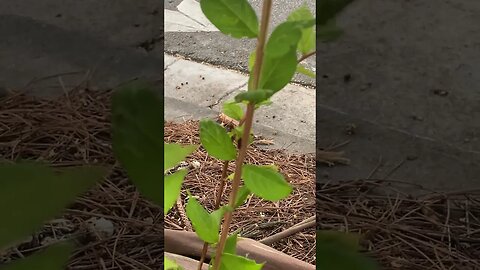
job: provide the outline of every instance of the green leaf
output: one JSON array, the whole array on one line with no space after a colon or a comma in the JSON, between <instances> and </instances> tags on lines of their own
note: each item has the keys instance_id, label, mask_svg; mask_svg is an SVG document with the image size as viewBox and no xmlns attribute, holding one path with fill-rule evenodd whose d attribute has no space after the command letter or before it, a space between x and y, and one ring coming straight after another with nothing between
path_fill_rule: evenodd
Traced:
<instances>
[{"instance_id":1,"label":"green leaf","mask_svg":"<svg viewBox=\"0 0 480 270\"><path fill-rule=\"evenodd\" d=\"M208 154L220 160L228 161L229 160L234 160L236 157L237 151L230 137L225 129L219 124L209 119L205 119L200 121L200 139L203 146L207 150Z\"/></svg>"},{"instance_id":2,"label":"green leaf","mask_svg":"<svg viewBox=\"0 0 480 270\"><path fill-rule=\"evenodd\" d=\"M165 216L173 206L175 203L177 199L180 194L182 184L185 177L188 171L186 169L182 169L172 174L165 176L164 177L165 193L164 212Z\"/></svg>"},{"instance_id":3,"label":"green leaf","mask_svg":"<svg viewBox=\"0 0 480 270\"><path fill-rule=\"evenodd\" d=\"M259 84L257 88L262 89L269 89L275 92L279 91L289 83L294 76L297 66L297 46L302 36L302 30L310 27L314 25L314 20L303 20L301 21L287 21L277 26L272 33L266 45L265 50L264 61L261 73ZM249 89L252 89L252 75L249 82Z\"/></svg>"},{"instance_id":4,"label":"green leaf","mask_svg":"<svg viewBox=\"0 0 480 270\"><path fill-rule=\"evenodd\" d=\"M167 258L168 257L164 257L164 270L181 270L182 268L182 267L178 265L175 261L172 260Z\"/></svg>"},{"instance_id":5,"label":"green leaf","mask_svg":"<svg viewBox=\"0 0 480 270\"><path fill-rule=\"evenodd\" d=\"M325 244L328 243L334 243L342 245L344 248L349 250L356 251L359 249L360 245L359 246L360 239L359 235L351 233L345 233L336 231L332 231L320 230L322 231L317 231L316 236L317 240L318 240Z\"/></svg>"},{"instance_id":6,"label":"green leaf","mask_svg":"<svg viewBox=\"0 0 480 270\"><path fill-rule=\"evenodd\" d=\"M317 25L322 25L329 21L331 19L332 19L339 13L349 4L354 1L352 0L322 0L317 2L316 7Z\"/></svg>"},{"instance_id":7,"label":"green leaf","mask_svg":"<svg viewBox=\"0 0 480 270\"><path fill-rule=\"evenodd\" d=\"M302 29L300 26L301 21L295 22L287 22L282 23L276 27L269 38L265 48L265 56L269 55L268 56L272 58L281 57L283 56L293 49L296 49L299 41L300 41L302 33Z\"/></svg>"},{"instance_id":8,"label":"green leaf","mask_svg":"<svg viewBox=\"0 0 480 270\"><path fill-rule=\"evenodd\" d=\"M267 100L274 94L274 91L266 89L256 89L258 90L245 91L241 92L235 96L235 101L238 102L247 102L255 104L258 104Z\"/></svg>"},{"instance_id":9,"label":"green leaf","mask_svg":"<svg viewBox=\"0 0 480 270\"><path fill-rule=\"evenodd\" d=\"M210 21L213 24L223 33L231 36L235 38L241 38L245 37L249 38L253 38L257 37L259 30L259 25L257 16L254 10L247 0L201 0L200 2L201 8L204 14Z\"/></svg>"},{"instance_id":10,"label":"green leaf","mask_svg":"<svg viewBox=\"0 0 480 270\"><path fill-rule=\"evenodd\" d=\"M253 260L240 256L228 253L223 253L221 263L221 269L224 270L240 270L238 269L247 270L261 270L264 264L258 264Z\"/></svg>"},{"instance_id":11,"label":"green leaf","mask_svg":"<svg viewBox=\"0 0 480 270\"><path fill-rule=\"evenodd\" d=\"M253 71L254 63L255 65L256 56L256 52L254 51L250 54L249 58L248 65L249 72L252 72Z\"/></svg>"},{"instance_id":12,"label":"green leaf","mask_svg":"<svg viewBox=\"0 0 480 270\"><path fill-rule=\"evenodd\" d=\"M292 191L292 186L286 182L282 174L278 172L273 169L261 166L251 165L247 164L242 167L242 177L245 184L251 192L260 197L267 200L272 201L277 201L282 199L288 196Z\"/></svg>"},{"instance_id":13,"label":"green leaf","mask_svg":"<svg viewBox=\"0 0 480 270\"><path fill-rule=\"evenodd\" d=\"M322 42L328 42L333 41L340 37L343 33L343 30L339 29L336 25L334 20L330 20L325 24L321 26L319 26L318 39Z\"/></svg>"},{"instance_id":14,"label":"green leaf","mask_svg":"<svg viewBox=\"0 0 480 270\"><path fill-rule=\"evenodd\" d=\"M297 59L296 48L291 48L289 51L280 57L274 57L266 53L262 69L258 88L263 89L268 89L272 90L276 92L280 90L286 86L291 80L296 72L297 64Z\"/></svg>"},{"instance_id":15,"label":"green leaf","mask_svg":"<svg viewBox=\"0 0 480 270\"><path fill-rule=\"evenodd\" d=\"M218 242L219 235L220 225L221 220L226 209L227 208L223 207L209 214L200 203L194 197L190 196L186 208L186 212L188 217L191 221L197 235L204 241L211 244Z\"/></svg>"},{"instance_id":16,"label":"green leaf","mask_svg":"<svg viewBox=\"0 0 480 270\"><path fill-rule=\"evenodd\" d=\"M315 29L313 25L302 30L302 35L300 40L298 43L298 50L303 54L308 54L316 49L315 36ZM290 14L287 20L292 21L298 21L313 20L315 19L313 15L306 4L305 4Z\"/></svg>"},{"instance_id":17,"label":"green leaf","mask_svg":"<svg viewBox=\"0 0 480 270\"><path fill-rule=\"evenodd\" d=\"M355 236L338 232L333 232L317 231L316 240L316 247L317 269L340 269L363 270L375 270L379 269L378 265L371 259L361 254L357 251L358 245L358 238Z\"/></svg>"},{"instance_id":18,"label":"green leaf","mask_svg":"<svg viewBox=\"0 0 480 270\"><path fill-rule=\"evenodd\" d=\"M244 126L242 125L240 126L238 126L232 129L229 133L231 137L232 137L236 140L237 140L241 139L243 132Z\"/></svg>"},{"instance_id":19,"label":"green leaf","mask_svg":"<svg viewBox=\"0 0 480 270\"><path fill-rule=\"evenodd\" d=\"M250 194L251 194L251 191L245 186L241 186L238 191L236 198L235 208L236 208L242 205ZM233 179L234 174L231 174Z\"/></svg>"},{"instance_id":20,"label":"green leaf","mask_svg":"<svg viewBox=\"0 0 480 270\"><path fill-rule=\"evenodd\" d=\"M26 163L19 164L0 164L0 215L1 219L0 234L0 249L9 247L19 240L33 233L40 228L44 222L60 214L69 204L73 203L78 196L85 192L96 183L104 178L107 173L106 169L98 167L79 167L55 170L38 164Z\"/></svg>"},{"instance_id":21,"label":"green leaf","mask_svg":"<svg viewBox=\"0 0 480 270\"><path fill-rule=\"evenodd\" d=\"M316 74L312 71L303 66L304 65L298 64L297 67L296 72L303 74L312 78L316 78Z\"/></svg>"},{"instance_id":22,"label":"green leaf","mask_svg":"<svg viewBox=\"0 0 480 270\"><path fill-rule=\"evenodd\" d=\"M186 157L198 149L198 145L185 145L183 146L179 144L170 144L164 143L164 170L167 170L172 168L178 164L180 162L186 159Z\"/></svg>"},{"instance_id":23,"label":"green leaf","mask_svg":"<svg viewBox=\"0 0 480 270\"><path fill-rule=\"evenodd\" d=\"M259 165L259 167L270 169L275 171L278 172L279 170L278 166L277 166L274 164L270 164L266 165Z\"/></svg>"},{"instance_id":24,"label":"green leaf","mask_svg":"<svg viewBox=\"0 0 480 270\"><path fill-rule=\"evenodd\" d=\"M256 104L255 105L255 109L257 109L261 107L262 106L268 106L274 103L269 99L267 100L266 100L260 103Z\"/></svg>"},{"instance_id":25,"label":"green leaf","mask_svg":"<svg viewBox=\"0 0 480 270\"><path fill-rule=\"evenodd\" d=\"M228 237L226 241L224 249L224 253L236 254L236 249L238 233L234 233L229 236Z\"/></svg>"},{"instance_id":26,"label":"green leaf","mask_svg":"<svg viewBox=\"0 0 480 270\"><path fill-rule=\"evenodd\" d=\"M44 250L37 252L27 257L11 263L7 264L3 267L0 268L2 270L33 270L31 269L40 270L62 270L66 269L68 261L70 254L73 250L73 245L70 243L58 243L60 244L55 244L49 247Z\"/></svg>"},{"instance_id":27,"label":"green leaf","mask_svg":"<svg viewBox=\"0 0 480 270\"><path fill-rule=\"evenodd\" d=\"M243 118L244 112L240 105L235 102L225 102L223 106L223 110L224 114L234 119L239 121Z\"/></svg>"},{"instance_id":28,"label":"green leaf","mask_svg":"<svg viewBox=\"0 0 480 270\"><path fill-rule=\"evenodd\" d=\"M164 201L164 186L161 177L162 173L163 155L164 146L163 141L163 125L164 121L163 106L163 100L153 90L149 85L137 84L133 84L118 90L113 94L112 115L113 143L113 149L116 157L125 169L130 179L144 196L159 205L163 205Z\"/></svg>"}]
</instances>

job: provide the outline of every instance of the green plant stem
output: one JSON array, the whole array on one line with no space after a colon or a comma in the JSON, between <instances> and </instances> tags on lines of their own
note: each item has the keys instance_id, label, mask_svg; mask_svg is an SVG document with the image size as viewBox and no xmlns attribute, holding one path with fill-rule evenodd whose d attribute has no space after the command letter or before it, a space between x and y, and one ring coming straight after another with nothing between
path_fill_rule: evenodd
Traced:
<instances>
[{"instance_id":1,"label":"green plant stem","mask_svg":"<svg viewBox=\"0 0 480 270\"><path fill-rule=\"evenodd\" d=\"M242 141L237 158L235 162L235 169L229 201L229 206L233 209L235 208L237 194L240 184L242 170L242 166L246 156L251 128L253 123L253 119L255 107L254 104L248 104L246 112L244 126L241 141ZM263 61L264 48L266 42L268 26L270 19L272 0L264 0L260 27L260 33L258 38L258 42L256 50L256 56L253 74L253 81L252 88L249 88L248 91L255 91L258 87ZM213 270L219 270L220 268L222 255L225 245L232 219L233 210L225 212L224 221L222 225L222 229L220 239L217 246L213 266Z\"/></svg>"},{"instance_id":2,"label":"green plant stem","mask_svg":"<svg viewBox=\"0 0 480 270\"><path fill-rule=\"evenodd\" d=\"M308 53L304 55L302 55L298 61L298 63L299 63L312 56L316 54L316 51L315 51Z\"/></svg>"},{"instance_id":3,"label":"green plant stem","mask_svg":"<svg viewBox=\"0 0 480 270\"><path fill-rule=\"evenodd\" d=\"M219 189L218 187L215 203L214 210L218 209L220 205L222 196L226 181L229 161L224 161L222 170L222 174ZM204 242L203 248L202 249L201 258L197 269L200 270L202 269L203 264L205 260L206 254L208 250L208 246L209 246L207 242Z\"/></svg>"}]
</instances>

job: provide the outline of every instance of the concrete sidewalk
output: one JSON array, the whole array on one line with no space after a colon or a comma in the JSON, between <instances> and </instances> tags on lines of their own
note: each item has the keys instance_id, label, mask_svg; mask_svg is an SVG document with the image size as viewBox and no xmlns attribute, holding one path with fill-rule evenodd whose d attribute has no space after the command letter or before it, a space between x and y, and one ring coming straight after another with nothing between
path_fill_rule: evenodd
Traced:
<instances>
[{"instance_id":1,"label":"concrete sidewalk","mask_svg":"<svg viewBox=\"0 0 480 270\"><path fill-rule=\"evenodd\" d=\"M222 109L222 104L226 101L233 100L234 96L246 88L248 76L235 71L187 60L183 58L165 54L164 74L165 86L165 114L166 120L192 119L199 119L205 117L216 117ZM271 98L274 104L258 109L255 114L254 133L274 140L273 148L284 148L291 151L307 153L315 152L316 123L315 114L315 89L291 84Z\"/></svg>"}]
</instances>

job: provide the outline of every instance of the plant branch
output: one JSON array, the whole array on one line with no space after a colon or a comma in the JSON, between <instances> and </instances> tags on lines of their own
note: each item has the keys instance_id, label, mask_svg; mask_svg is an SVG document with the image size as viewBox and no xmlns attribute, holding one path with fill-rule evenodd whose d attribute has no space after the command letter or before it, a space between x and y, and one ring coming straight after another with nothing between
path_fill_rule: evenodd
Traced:
<instances>
[{"instance_id":1,"label":"plant branch","mask_svg":"<svg viewBox=\"0 0 480 270\"><path fill-rule=\"evenodd\" d=\"M311 52L301 56L299 60L298 59L298 63L299 63L312 56L316 54L316 51L313 51Z\"/></svg>"},{"instance_id":2,"label":"plant branch","mask_svg":"<svg viewBox=\"0 0 480 270\"><path fill-rule=\"evenodd\" d=\"M259 241L261 243L266 245L270 245L281 240L299 232L307 228L313 227L316 225L316 221L315 216L312 217L307 219L285 230L278 233L265 238Z\"/></svg>"},{"instance_id":3,"label":"plant branch","mask_svg":"<svg viewBox=\"0 0 480 270\"><path fill-rule=\"evenodd\" d=\"M221 201L222 196L226 181L229 161L224 161L223 165L221 178L220 185L218 188L217 193L214 209L215 211L219 208ZM204 242L201 255L201 258L199 262L197 270L202 270L203 264L205 260L206 254L208 250L208 246L209 246L207 242Z\"/></svg>"},{"instance_id":4,"label":"plant branch","mask_svg":"<svg viewBox=\"0 0 480 270\"><path fill-rule=\"evenodd\" d=\"M232 189L230 194L229 205L232 209L232 211L226 211L219 242L217 246L213 267L213 270L220 270L221 260L232 219L232 212L235 206L237 193L240 185L242 170L242 166L246 156L250 132L252 128L255 105L250 103L247 107L243 132L241 140L242 141L237 158L235 162L235 168L234 177L232 181ZM253 91L258 88L263 60L264 49L265 45L272 3L272 0L264 0L262 11L260 30L256 52L256 56L253 74L253 84L248 90Z\"/></svg>"}]
</instances>

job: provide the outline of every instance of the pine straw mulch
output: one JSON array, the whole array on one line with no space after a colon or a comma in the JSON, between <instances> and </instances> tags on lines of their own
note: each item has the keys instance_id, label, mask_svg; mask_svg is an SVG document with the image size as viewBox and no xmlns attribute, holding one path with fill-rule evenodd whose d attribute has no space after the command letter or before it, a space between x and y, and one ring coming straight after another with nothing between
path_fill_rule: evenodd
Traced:
<instances>
[{"instance_id":1,"label":"pine straw mulch","mask_svg":"<svg viewBox=\"0 0 480 270\"><path fill-rule=\"evenodd\" d=\"M113 157L110 140L110 91L94 91L82 89L74 89L66 96L55 99L42 99L16 93L0 99L0 159L7 162L23 159L47 162L56 167L75 166L87 164L99 164L111 168L111 173L103 183L98 185L83 196L59 218L50 222L42 230L13 249L0 254L0 263L26 256L51 244L73 236L79 245L69 262L69 269L160 269L163 259L163 210L143 199L129 182L125 174ZM279 151L266 151L255 148L249 152L249 160L255 163L269 164L273 162L285 173L296 188L294 195L281 203L268 203L253 199L237 213L233 229L242 228L243 234L259 240L314 215L314 157L287 155ZM207 208L211 205L220 165L208 158L202 150L190 157L200 162L200 167L188 174L185 185ZM275 244L274 247L298 258L311 262L315 260L314 227ZM184 124L166 123L166 140L181 142L196 141L197 122L188 122ZM165 228L184 229L183 219L177 218L178 210L182 211L183 206L179 204L165 220ZM87 225L92 222L108 227L113 225L114 234L100 233Z\"/></svg>"},{"instance_id":2,"label":"pine straw mulch","mask_svg":"<svg viewBox=\"0 0 480 270\"><path fill-rule=\"evenodd\" d=\"M480 190L439 193L432 192L415 185L418 190L422 190L427 193L415 198L401 192L404 187L413 185L398 181L368 180L358 180L339 183L317 184L317 229L333 229L363 234L362 246L383 265L384 269L408 269L413 270L442 269L480 269Z\"/></svg>"}]
</instances>

